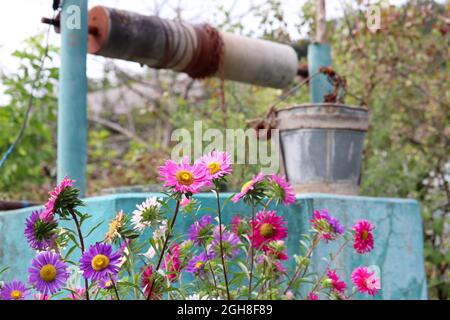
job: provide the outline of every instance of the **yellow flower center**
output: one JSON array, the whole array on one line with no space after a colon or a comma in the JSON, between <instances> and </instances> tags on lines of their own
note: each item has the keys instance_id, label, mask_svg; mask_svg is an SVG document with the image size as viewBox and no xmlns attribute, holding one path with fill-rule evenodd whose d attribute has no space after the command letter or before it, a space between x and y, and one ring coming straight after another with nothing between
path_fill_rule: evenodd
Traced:
<instances>
[{"instance_id":1,"label":"yellow flower center","mask_svg":"<svg viewBox=\"0 0 450 320\"><path fill-rule=\"evenodd\" d=\"M112 286L112 282L113 281L109 280L105 282L104 285L104 286L108 288L108 287Z\"/></svg>"},{"instance_id":2,"label":"yellow flower center","mask_svg":"<svg viewBox=\"0 0 450 320\"><path fill-rule=\"evenodd\" d=\"M241 193L245 192L248 188L252 186L253 182L252 180L251 180L247 182L242 186Z\"/></svg>"},{"instance_id":3,"label":"yellow flower center","mask_svg":"<svg viewBox=\"0 0 450 320\"><path fill-rule=\"evenodd\" d=\"M40 270L40 277L43 281L47 282L51 282L56 279L57 272L56 268L51 264L46 264L48 265L44 265Z\"/></svg>"},{"instance_id":4,"label":"yellow flower center","mask_svg":"<svg viewBox=\"0 0 450 320\"><path fill-rule=\"evenodd\" d=\"M101 254L98 254L92 259L91 264L92 268L96 271L101 271L108 267L110 262L109 258L106 256Z\"/></svg>"},{"instance_id":5,"label":"yellow flower center","mask_svg":"<svg viewBox=\"0 0 450 320\"><path fill-rule=\"evenodd\" d=\"M366 230L364 230L361 235L361 237L363 240L367 240L367 239L369 235L368 231Z\"/></svg>"},{"instance_id":6,"label":"yellow flower center","mask_svg":"<svg viewBox=\"0 0 450 320\"><path fill-rule=\"evenodd\" d=\"M220 164L217 162L212 162L207 165L210 170L210 174L214 174L218 172L221 168Z\"/></svg>"},{"instance_id":7,"label":"yellow flower center","mask_svg":"<svg viewBox=\"0 0 450 320\"><path fill-rule=\"evenodd\" d=\"M195 268L198 269L201 267L202 267L203 263L204 265L203 261L199 261L195 264Z\"/></svg>"},{"instance_id":8,"label":"yellow flower center","mask_svg":"<svg viewBox=\"0 0 450 320\"><path fill-rule=\"evenodd\" d=\"M10 295L11 297L12 298L16 300L22 298L22 292L19 290L13 290Z\"/></svg>"},{"instance_id":9,"label":"yellow flower center","mask_svg":"<svg viewBox=\"0 0 450 320\"><path fill-rule=\"evenodd\" d=\"M176 178L178 182L179 183L183 185L190 185L192 184L194 180L193 175L190 171L184 170L179 170L176 174Z\"/></svg>"},{"instance_id":10,"label":"yellow flower center","mask_svg":"<svg viewBox=\"0 0 450 320\"><path fill-rule=\"evenodd\" d=\"M261 226L260 231L260 235L264 237L264 238L268 238L274 235L274 229L272 225L268 223L265 223Z\"/></svg>"}]
</instances>

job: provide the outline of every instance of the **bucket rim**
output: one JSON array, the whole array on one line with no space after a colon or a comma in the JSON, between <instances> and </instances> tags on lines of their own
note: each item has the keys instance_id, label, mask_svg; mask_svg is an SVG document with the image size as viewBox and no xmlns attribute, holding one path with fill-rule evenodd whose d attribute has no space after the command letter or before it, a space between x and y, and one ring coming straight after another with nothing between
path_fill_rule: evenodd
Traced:
<instances>
[{"instance_id":1,"label":"bucket rim","mask_svg":"<svg viewBox=\"0 0 450 320\"><path fill-rule=\"evenodd\" d=\"M283 108L277 110L277 113L284 111L288 111L294 109L298 109L316 107L326 107L341 108L345 109L361 111L367 113L369 113L369 109L366 107L359 106L355 106L339 103L327 103L329 102L314 103L308 102L310 103L304 103L296 105L294 105Z\"/></svg>"}]
</instances>

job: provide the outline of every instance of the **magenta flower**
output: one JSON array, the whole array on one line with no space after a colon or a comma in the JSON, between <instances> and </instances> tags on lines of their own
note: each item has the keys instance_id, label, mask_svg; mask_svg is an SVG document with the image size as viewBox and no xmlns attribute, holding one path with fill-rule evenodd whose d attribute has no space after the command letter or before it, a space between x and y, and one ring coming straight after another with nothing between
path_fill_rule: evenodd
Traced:
<instances>
[{"instance_id":1,"label":"magenta flower","mask_svg":"<svg viewBox=\"0 0 450 320\"><path fill-rule=\"evenodd\" d=\"M337 275L336 270L327 270L327 277L331 280L331 284L334 291L339 294L344 294L346 287L347 287L345 282L341 280L339 276Z\"/></svg>"},{"instance_id":2,"label":"magenta flower","mask_svg":"<svg viewBox=\"0 0 450 320\"><path fill-rule=\"evenodd\" d=\"M351 228L355 231L354 238L354 242L353 246L356 251L361 254L367 253L371 251L374 247L374 241L372 231L374 227L369 221L365 220L360 220Z\"/></svg>"},{"instance_id":3,"label":"magenta flower","mask_svg":"<svg viewBox=\"0 0 450 320\"><path fill-rule=\"evenodd\" d=\"M310 220L313 229L319 233L321 237L327 241L331 240L335 240L337 237L345 232L344 228L337 218L330 215L326 209L323 209L319 212L318 210L314 210L313 214L313 218L314 219Z\"/></svg>"},{"instance_id":4,"label":"magenta flower","mask_svg":"<svg viewBox=\"0 0 450 320\"><path fill-rule=\"evenodd\" d=\"M73 291L68 296L69 299L74 300L84 300L86 296L85 293L85 289L83 288L75 288L77 289L72 289Z\"/></svg>"},{"instance_id":5,"label":"magenta flower","mask_svg":"<svg viewBox=\"0 0 450 320\"><path fill-rule=\"evenodd\" d=\"M310 292L308 295L308 300L319 300L319 299L318 295L314 292Z\"/></svg>"},{"instance_id":6,"label":"magenta flower","mask_svg":"<svg viewBox=\"0 0 450 320\"><path fill-rule=\"evenodd\" d=\"M144 290L145 298L149 295L151 287L153 283L152 292L150 298L150 299L154 300L158 300L161 298L161 294L159 294L160 287L161 287L157 280L154 279L154 275L153 268L151 265L149 265L145 267L143 272L141 276L141 280L140 282L141 286Z\"/></svg>"},{"instance_id":7,"label":"magenta flower","mask_svg":"<svg viewBox=\"0 0 450 320\"><path fill-rule=\"evenodd\" d=\"M33 211L28 219L26 219L25 228L24 234L27 239L28 243L32 249L39 250L45 250L54 248L56 245L56 238L55 229L57 225L56 221L52 219L46 220L41 219L40 216L42 214L42 210L38 211Z\"/></svg>"},{"instance_id":8,"label":"magenta flower","mask_svg":"<svg viewBox=\"0 0 450 320\"><path fill-rule=\"evenodd\" d=\"M205 215L201 217L200 221L195 221L191 226L188 232L188 236L189 240L192 240L195 244L200 245L206 241L208 239L206 239L210 232L213 226L212 223L212 216L210 215Z\"/></svg>"},{"instance_id":9,"label":"magenta flower","mask_svg":"<svg viewBox=\"0 0 450 320\"><path fill-rule=\"evenodd\" d=\"M180 204L183 208L189 205L191 202L190 198L188 198L184 197L180 202Z\"/></svg>"},{"instance_id":10,"label":"magenta flower","mask_svg":"<svg viewBox=\"0 0 450 320\"><path fill-rule=\"evenodd\" d=\"M61 260L60 254L47 251L45 251L38 254L32 261L31 267L28 269L29 275L28 281L36 288L36 290L45 295L53 294L61 290L65 285L69 276L69 274L66 263Z\"/></svg>"},{"instance_id":11,"label":"magenta flower","mask_svg":"<svg viewBox=\"0 0 450 320\"><path fill-rule=\"evenodd\" d=\"M198 163L208 168L207 172L211 180L215 179L219 179L227 175L231 174L232 170L231 163L231 158L229 153L215 150L210 153L203 156L197 160Z\"/></svg>"},{"instance_id":12,"label":"magenta flower","mask_svg":"<svg viewBox=\"0 0 450 320\"><path fill-rule=\"evenodd\" d=\"M47 221L52 220L56 210L55 205L57 203L59 195L60 195L63 190L67 187L73 187L75 180L72 180L65 176L59 185L55 187L53 191L49 193L49 198L46 204L45 205L45 210L40 216L41 219Z\"/></svg>"},{"instance_id":13,"label":"magenta flower","mask_svg":"<svg viewBox=\"0 0 450 320\"><path fill-rule=\"evenodd\" d=\"M172 188L176 192L195 194L199 192L201 188L210 184L209 175L208 177L207 168L203 164L197 163L191 166L189 163L188 157L184 157L182 162L179 164L171 160L166 160L165 165L160 167L159 172L161 177L160 179L164 181L164 186Z\"/></svg>"},{"instance_id":14,"label":"magenta flower","mask_svg":"<svg viewBox=\"0 0 450 320\"><path fill-rule=\"evenodd\" d=\"M180 255L180 248L179 244L175 243L171 247L165 258L164 258L162 267L166 270L166 275L165 277L169 279L170 282L174 282L176 279L178 274L181 270Z\"/></svg>"},{"instance_id":15,"label":"magenta flower","mask_svg":"<svg viewBox=\"0 0 450 320\"><path fill-rule=\"evenodd\" d=\"M254 235L250 234L250 236L252 243L255 248L260 248L265 251L269 250L268 249L268 243L272 241L282 240L287 237L287 229L285 226L287 222L280 216L277 216L275 211L261 211L257 213L255 221L251 220L251 224L254 230Z\"/></svg>"},{"instance_id":16,"label":"magenta flower","mask_svg":"<svg viewBox=\"0 0 450 320\"><path fill-rule=\"evenodd\" d=\"M273 241L269 242L265 251L266 254L274 259L279 260L288 260L288 252L284 241L282 240L276 240L278 241Z\"/></svg>"},{"instance_id":17,"label":"magenta flower","mask_svg":"<svg viewBox=\"0 0 450 320\"><path fill-rule=\"evenodd\" d=\"M42 294L34 294L33 297L34 295L34 300L50 300L48 295Z\"/></svg>"},{"instance_id":18,"label":"magenta flower","mask_svg":"<svg viewBox=\"0 0 450 320\"><path fill-rule=\"evenodd\" d=\"M25 284L19 281L15 280L12 281L4 284L3 288L1 289L0 294L1 300L25 300L30 291L26 288Z\"/></svg>"},{"instance_id":19,"label":"magenta flower","mask_svg":"<svg viewBox=\"0 0 450 320\"><path fill-rule=\"evenodd\" d=\"M90 279L95 281L99 281L111 275L116 275L120 268L121 259L121 255L119 251L113 252L111 245L107 244L99 243L94 244L96 245L91 245L88 250L84 252L80 260L80 268L83 272L83 276L87 279Z\"/></svg>"},{"instance_id":20,"label":"magenta flower","mask_svg":"<svg viewBox=\"0 0 450 320\"><path fill-rule=\"evenodd\" d=\"M202 252L202 253L198 255L193 257L188 263L186 266L186 272L195 274L196 275L200 275L204 273L206 264L209 260L209 256L204 252Z\"/></svg>"},{"instance_id":21,"label":"magenta flower","mask_svg":"<svg viewBox=\"0 0 450 320\"><path fill-rule=\"evenodd\" d=\"M381 286L380 279L375 276L375 272L370 272L368 268L360 266L355 269L352 273L351 277L353 284L357 287L358 292L362 293L366 293L372 296L374 296L381 290Z\"/></svg>"},{"instance_id":22,"label":"magenta flower","mask_svg":"<svg viewBox=\"0 0 450 320\"><path fill-rule=\"evenodd\" d=\"M293 188L286 180L285 176L279 176L274 174L269 177L270 182L274 183L273 192L276 199L281 201L282 204L286 206L292 204L296 202L295 192Z\"/></svg>"},{"instance_id":23,"label":"magenta flower","mask_svg":"<svg viewBox=\"0 0 450 320\"><path fill-rule=\"evenodd\" d=\"M261 254L257 259L257 263L260 265L270 261L271 271L275 273L282 274L286 273L287 269L286 268L282 263L281 261L272 256L272 257L267 254ZM271 258L275 258L276 259L271 259Z\"/></svg>"},{"instance_id":24,"label":"magenta flower","mask_svg":"<svg viewBox=\"0 0 450 320\"><path fill-rule=\"evenodd\" d=\"M236 203L243 198L249 194L254 190L258 183L259 183L264 180L264 175L261 171L258 175L252 177L252 179L244 184L241 189L241 191L232 198L232 202Z\"/></svg>"},{"instance_id":25,"label":"magenta flower","mask_svg":"<svg viewBox=\"0 0 450 320\"><path fill-rule=\"evenodd\" d=\"M247 224L246 220L242 219L239 215L236 215L231 218L231 225L232 231L235 235L240 236L247 234Z\"/></svg>"}]
</instances>

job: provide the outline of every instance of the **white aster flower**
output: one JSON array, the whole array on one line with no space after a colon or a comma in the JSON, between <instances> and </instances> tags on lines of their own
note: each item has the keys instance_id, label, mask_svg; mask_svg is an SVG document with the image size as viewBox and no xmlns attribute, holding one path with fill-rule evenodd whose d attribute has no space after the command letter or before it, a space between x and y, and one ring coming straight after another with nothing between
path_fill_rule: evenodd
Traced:
<instances>
[{"instance_id":1,"label":"white aster flower","mask_svg":"<svg viewBox=\"0 0 450 320\"><path fill-rule=\"evenodd\" d=\"M161 205L156 197L150 197L140 204L136 205L137 209L133 211L133 216L131 220L136 230L141 231L147 227L154 225L160 221L162 217L161 212Z\"/></svg>"},{"instance_id":2,"label":"white aster flower","mask_svg":"<svg viewBox=\"0 0 450 320\"><path fill-rule=\"evenodd\" d=\"M187 296L185 300L221 300L219 296L218 298L212 297L207 296L209 295L200 296L200 294L192 294L188 296Z\"/></svg>"},{"instance_id":3,"label":"white aster flower","mask_svg":"<svg viewBox=\"0 0 450 320\"><path fill-rule=\"evenodd\" d=\"M143 254L146 258L150 260L151 259L156 255L156 252L154 248L152 247L154 246L150 246L147 252Z\"/></svg>"}]
</instances>

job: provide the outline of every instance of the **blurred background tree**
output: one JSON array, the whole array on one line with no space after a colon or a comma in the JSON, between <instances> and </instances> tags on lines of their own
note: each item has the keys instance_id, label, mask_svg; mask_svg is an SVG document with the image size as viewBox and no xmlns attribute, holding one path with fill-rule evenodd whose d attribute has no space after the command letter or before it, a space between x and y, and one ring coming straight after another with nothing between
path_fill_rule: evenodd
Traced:
<instances>
[{"instance_id":1,"label":"blurred background tree","mask_svg":"<svg viewBox=\"0 0 450 320\"><path fill-rule=\"evenodd\" d=\"M361 178L362 194L372 196L414 198L421 202L424 221L425 253L430 298L449 299L450 229L449 219L450 203L450 159L449 154L450 124L450 80L450 7L431 1L410 0L400 7L382 5L387 1L379 1L382 9L381 29L373 33L366 28L368 1L343 2L345 17L328 21L329 38L333 51L333 67L348 81L347 104L368 106L371 113L370 128L366 142ZM194 120L202 120L204 128L245 128L248 120L263 114L286 91L263 88L230 82L225 83L225 106L221 104L220 79L194 81L183 75L144 68L143 72L135 74L121 70L113 60L106 60L103 79L89 81L89 130L88 195L112 192L111 188L141 186L141 190L157 190L157 168L169 155L174 142L170 142L170 133L177 128L192 128ZM56 88L58 71L51 59L57 52L57 48L50 47L50 57L38 82L38 94L25 136L0 171L0 199L22 199L43 201L49 188L56 180ZM4 153L15 137L22 122L33 79L44 51L42 35L27 40L22 49L13 54L22 62L16 72L1 77L9 103L0 107L0 154ZM269 0L250 7L248 12L233 14L231 9L218 6L215 23L221 29L291 44L296 50L301 64L305 64L306 46L310 39L293 39L289 33L280 1ZM301 23L298 28L306 27L314 34L314 1L307 0L301 9ZM250 166L236 166L231 186L235 189L258 168ZM305 85L278 107L308 102L308 90ZM259 24L257 35L242 24L243 15L251 15ZM182 10L176 8L176 17L182 17Z\"/></svg>"}]
</instances>

